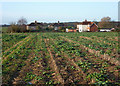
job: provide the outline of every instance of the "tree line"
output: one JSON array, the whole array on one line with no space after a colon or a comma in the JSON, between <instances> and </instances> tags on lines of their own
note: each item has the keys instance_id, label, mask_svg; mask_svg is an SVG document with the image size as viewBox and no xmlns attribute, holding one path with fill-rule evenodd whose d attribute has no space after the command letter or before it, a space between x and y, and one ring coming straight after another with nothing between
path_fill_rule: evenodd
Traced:
<instances>
[{"instance_id":1,"label":"tree line","mask_svg":"<svg viewBox=\"0 0 120 86\"><path fill-rule=\"evenodd\" d=\"M12 31L12 33L17 32L29 32L26 28L27 23L27 19L22 17L23 18L21 18L16 22L18 23L11 23L9 27L8 28L7 32L11 33ZM120 25L116 25L114 22L113 24L110 17L103 17L99 23L97 24L99 29L104 28L114 28L117 30L115 31L120 31ZM51 30L49 30L48 26L46 29L42 30L41 28L41 31L45 31L44 30L47 31L55 31L50 29ZM66 28L63 29L59 31L66 31L64 29ZM94 20L94 22L95 22L95 21Z\"/></svg>"}]
</instances>

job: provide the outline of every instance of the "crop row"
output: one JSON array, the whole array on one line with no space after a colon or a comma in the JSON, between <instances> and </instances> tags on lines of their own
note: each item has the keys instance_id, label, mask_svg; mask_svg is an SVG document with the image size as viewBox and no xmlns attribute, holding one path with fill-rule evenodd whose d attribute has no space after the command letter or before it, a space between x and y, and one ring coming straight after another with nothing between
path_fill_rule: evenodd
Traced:
<instances>
[{"instance_id":1,"label":"crop row","mask_svg":"<svg viewBox=\"0 0 120 86\"><path fill-rule=\"evenodd\" d=\"M89 46L85 47L83 46L87 46L83 44L87 43L92 42L91 40L83 38L83 39L78 37L83 36L85 36L90 38L89 36L90 34L80 33L82 34L74 33L67 33L69 34L63 33L39 33L35 34L27 34L25 35L30 35L25 38L19 41L18 42L16 46L12 46L7 50L3 52L3 65L2 63L3 69L3 83L10 84L34 84L38 85L43 84L49 85L54 84L71 84L75 85L80 84L95 84L99 85L104 84L113 84L111 83L119 84L120 67L113 64L112 65L110 61L106 61L100 57L102 54L101 52L99 56L95 54ZM94 43L99 43L93 39L93 44ZM102 34L99 34L98 37L102 37ZM115 32L113 37L117 37L116 36ZM97 35L98 34L94 33L96 37ZM109 45L107 49L111 48L110 47ZM103 45L107 43L102 43ZM24 35L26 34L22 34L20 35Z\"/></svg>"},{"instance_id":2,"label":"crop row","mask_svg":"<svg viewBox=\"0 0 120 86\"><path fill-rule=\"evenodd\" d=\"M3 34L2 37L2 50L3 52L11 47L15 44L20 41L26 37L28 36L26 35L22 35L24 34L18 35L13 35Z\"/></svg>"},{"instance_id":3,"label":"crop row","mask_svg":"<svg viewBox=\"0 0 120 86\"><path fill-rule=\"evenodd\" d=\"M26 40L23 44L24 45L19 46L14 50L13 48L13 51L5 57L5 58L2 63L2 68L3 72L2 70L3 78L3 83L7 83L11 84L14 77L17 75L18 71L20 71L23 66L25 65L24 61L29 58L26 58L30 55L29 54L32 50L31 49L33 46L36 40L35 38L37 37L35 35L32 37L33 39L30 38Z\"/></svg>"},{"instance_id":4,"label":"crop row","mask_svg":"<svg viewBox=\"0 0 120 86\"><path fill-rule=\"evenodd\" d=\"M69 38L82 44L83 45L92 49L96 49L94 50L99 51L97 50L101 51L101 54L105 54L103 53L110 55L112 54L112 56L116 55L118 52L118 46L115 42L114 46L112 42L111 45L109 45L103 42L97 42L97 38L96 40L90 40L78 37L74 36L76 37L68 37L70 36L66 37Z\"/></svg>"},{"instance_id":5,"label":"crop row","mask_svg":"<svg viewBox=\"0 0 120 86\"><path fill-rule=\"evenodd\" d=\"M57 49L61 49L59 51L67 52L66 50L68 49L69 51L68 52L70 51L70 53L67 54L70 55L72 51L74 53L74 51L71 50L72 48L73 50L79 50L79 49L74 49L74 47L73 46L70 47L70 43L67 44L65 44L66 43L66 41L63 41L60 38L59 40L56 40L55 38L54 42L56 42L56 46L55 46ZM80 64L84 64L82 65L83 68L86 68L82 70L86 71L90 67L89 65L91 64L88 62L89 65L87 65L87 63L86 63L87 61L86 59L85 60L83 60L83 63ZM101 75L103 75L103 76L107 74L102 74L102 73L105 73L107 71L104 68L100 68L100 70L102 70L100 74L98 73L99 75L101 74ZM82 53L80 53L78 52L78 53L75 51L76 54L75 55L78 55L78 56L81 55L83 57L85 56L85 53L82 54ZM93 66L94 67L97 66L99 68L100 67L95 64ZM99 80L99 84L100 82L105 83L106 83ZM69 57L76 58L71 56ZM110 75L107 75L107 77ZM93 73L93 75L95 74ZM96 79L98 81L98 79ZM107 80L106 82L108 82ZM57 43L59 43L57 44ZM62 44L62 43L64 43ZM84 62L86 62L84 63ZM89 75L89 76L91 76ZM97 75L96 76L97 77ZM53 38L53 37L52 37ZM59 45L58 45L59 44ZM65 46L66 45L66 46ZM69 45L69 46L68 45ZM59 48L60 47L60 48ZM61 54L61 53L60 53ZM74 55L74 54L73 54ZM102 63L101 63L102 64ZM88 67L87 67L88 66ZM96 74L96 73L95 73ZM99 77L100 78L100 77Z\"/></svg>"},{"instance_id":6,"label":"crop row","mask_svg":"<svg viewBox=\"0 0 120 86\"><path fill-rule=\"evenodd\" d=\"M47 49L46 45L47 46L41 35L38 35L37 38L37 40L34 46L35 46L32 50L32 54L34 55L30 55L30 58L26 61L27 63L27 65L23 66L23 67L19 73L18 77L15 78L13 83L16 84L37 84L35 85L40 84L55 84L60 82L55 79L57 79L56 76L54 69L52 66L53 66L51 62L49 52L48 54Z\"/></svg>"},{"instance_id":7,"label":"crop row","mask_svg":"<svg viewBox=\"0 0 120 86\"><path fill-rule=\"evenodd\" d=\"M105 54L101 54L100 51L97 50L97 52L95 49L91 49L91 48L85 46L86 44L81 43L83 42L78 42L74 40L74 41L69 38L69 39L64 37L60 37L62 38L67 40L67 41L75 43L80 44L81 48L83 48L87 50L88 50L88 52L95 54L97 56L98 56L103 59L109 61L113 64L118 65L120 65L119 59L117 58L112 58L112 56L108 56L110 55L103 53Z\"/></svg>"}]
</instances>

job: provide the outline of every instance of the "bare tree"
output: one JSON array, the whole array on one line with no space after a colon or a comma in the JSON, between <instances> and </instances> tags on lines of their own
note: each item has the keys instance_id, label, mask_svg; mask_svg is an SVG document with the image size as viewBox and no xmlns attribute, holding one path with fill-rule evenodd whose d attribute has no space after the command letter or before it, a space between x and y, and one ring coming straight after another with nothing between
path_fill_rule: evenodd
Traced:
<instances>
[{"instance_id":1,"label":"bare tree","mask_svg":"<svg viewBox=\"0 0 120 86\"><path fill-rule=\"evenodd\" d=\"M103 17L98 25L100 28L110 28L111 26L110 21L111 23L111 18L109 17Z\"/></svg>"},{"instance_id":2,"label":"bare tree","mask_svg":"<svg viewBox=\"0 0 120 86\"><path fill-rule=\"evenodd\" d=\"M12 33L17 32L25 32L26 31L26 27L27 21L26 19L22 17L22 18L19 19L16 25L16 22L11 22L7 32L14 32Z\"/></svg>"},{"instance_id":3,"label":"bare tree","mask_svg":"<svg viewBox=\"0 0 120 86\"><path fill-rule=\"evenodd\" d=\"M26 18L23 18L23 17L19 19L17 23L19 27L20 31L21 32L25 32L26 30L26 26L27 22Z\"/></svg>"},{"instance_id":4,"label":"bare tree","mask_svg":"<svg viewBox=\"0 0 120 86\"><path fill-rule=\"evenodd\" d=\"M27 22L26 18L23 18L23 17L19 19L17 23L19 25L26 25L27 23Z\"/></svg>"},{"instance_id":5,"label":"bare tree","mask_svg":"<svg viewBox=\"0 0 120 86\"><path fill-rule=\"evenodd\" d=\"M16 22L11 22L8 24L12 25L16 25Z\"/></svg>"}]
</instances>

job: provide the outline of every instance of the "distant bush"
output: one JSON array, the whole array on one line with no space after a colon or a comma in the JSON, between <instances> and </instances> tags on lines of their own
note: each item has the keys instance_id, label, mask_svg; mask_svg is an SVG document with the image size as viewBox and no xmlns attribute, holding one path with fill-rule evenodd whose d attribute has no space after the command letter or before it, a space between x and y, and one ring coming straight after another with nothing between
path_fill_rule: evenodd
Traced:
<instances>
[{"instance_id":1,"label":"distant bush","mask_svg":"<svg viewBox=\"0 0 120 86\"><path fill-rule=\"evenodd\" d=\"M116 27L114 31L120 32L120 27L117 27L117 29Z\"/></svg>"},{"instance_id":2,"label":"distant bush","mask_svg":"<svg viewBox=\"0 0 120 86\"><path fill-rule=\"evenodd\" d=\"M17 33L22 32L26 32L26 26L24 25L19 25L11 24L13 25L9 26L7 31L8 33L12 33L19 32Z\"/></svg>"},{"instance_id":3,"label":"distant bush","mask_svg":"<svg viewBox=\"0 0 120 86\"><path fill-rule=\"evenodd\" d=\"M9 25L7 32L10 33L18 32L18 30L19 30L17 25L13 24L10 26Z\"/></svg>"}]
</instances>

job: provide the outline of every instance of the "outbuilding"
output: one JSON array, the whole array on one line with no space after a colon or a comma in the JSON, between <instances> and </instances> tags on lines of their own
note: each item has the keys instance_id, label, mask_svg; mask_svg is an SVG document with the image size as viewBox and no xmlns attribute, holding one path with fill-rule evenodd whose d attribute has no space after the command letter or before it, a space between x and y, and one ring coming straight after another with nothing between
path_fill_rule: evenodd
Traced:
<instances>
[{"instance_id":1,"label":"outbuilding","mask_svg":"<svg viewBox=\"0 0 120 86\"><path fill-rule=\"evenodd\" d=\"M101 31L99 32L109 32L115 30L114 28L103 28L99 30Z\"/></svg>"},{"instance_id":2,"label":"outbuilding","mask_svg":"<svg viewBox=\"0 0 120 86\"><path fill-rule=\"evenodd\" d=\"M66 32L76 32L78 30L74 29L70 29L66 28Z\"/></svg>"}]
</instances>

